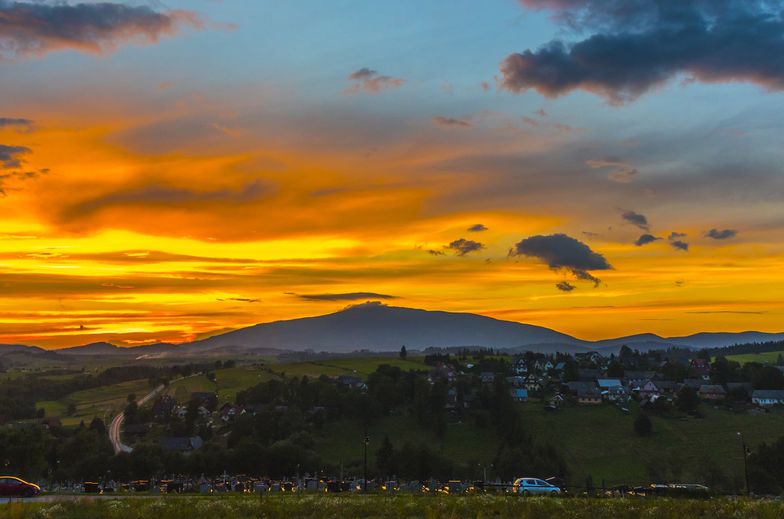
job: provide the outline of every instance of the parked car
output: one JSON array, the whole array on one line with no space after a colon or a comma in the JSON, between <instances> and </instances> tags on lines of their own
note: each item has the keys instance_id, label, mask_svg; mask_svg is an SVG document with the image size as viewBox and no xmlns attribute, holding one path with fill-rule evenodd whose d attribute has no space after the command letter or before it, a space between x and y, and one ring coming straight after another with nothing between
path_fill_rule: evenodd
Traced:
<instances>
[{"instance_id":1,"label":"parked car","mask_svg":"<svg viewBox=\"0 0 784 519\"><path fill-rule=\"evenodd\" d=\"M41 488L37 485L23 480L17 477L11 476L0 476L0 496L34 497L40 494Z\"/></svg>"},{"instance_id":2,"label":"parked car","mask_svg":"<svg viewBox=\"0 0 784 519\"><path fill-rule=\"evenodd\" d=\"M513 484L513 492L524 496L537 494L540 495L548 495L555 496L561 494L561 489L541 479L535 478L517 478Z\"/></svg>"}]
</instances>

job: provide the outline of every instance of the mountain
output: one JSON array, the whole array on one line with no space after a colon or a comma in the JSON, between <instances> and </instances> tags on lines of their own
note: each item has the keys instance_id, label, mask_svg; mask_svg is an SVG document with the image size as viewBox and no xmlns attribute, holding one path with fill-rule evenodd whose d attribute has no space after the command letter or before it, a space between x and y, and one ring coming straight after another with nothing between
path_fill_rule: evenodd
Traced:
<instances>
[{"instance_id":1,"label":"mountain","mask_svg":"<svg viewBox=\"0 0 784 519\"><path fill-rule=\"evenodd\" d=\"M17 344L0 344L0 356L13 353L22 353L41 352L46 351L36 346L32 346Z\"/></svg>"},{"instance_id":2,"label":"mountain","mask_svg":"<svg viewBox=\"0 0 784 519\"><path fill-rule=\"evenodd\" d=\"M209 350L216 348L237 347L246 349L269 348L300 351L310 349L317 351L348 352L364 349L374 351L396 351L403 345L410 349L420 350L430 347L482 346L496 348L515 348L523 346L534 351L584 351L588 343L562 333L543 327L496 319L474 314L423 310L389 306L378 303L364 303L328 315L260 324L197 341L183 348Z\"/></svg>"},{"instance_id":3,"label":"mountain","mask_svg":"<svg viewBox=\"0 0 784 519\"><path fill-rule=\"evenodd\" d=\"M784 340L784 333L743 332L737 333L701 333L680 337L667 337L646 333L596 341L586 341L543 327L492 318L476 314L435 311L389 306L378 303L364 303L327 315L258 324L190 343L177 345L162 343L126 348L103 342L57 350L58 354L69 356L126 356L140 358L206 354L228 356L248 353L276 355L285 352L310 350L343 353L361 350L378 351L396 351L403 345L412 350L422 350L429 347L466 347L479 346L506 350L574 353L593 349L606 354L617 352L623 344L641 351L674 347L684 347L694 349L723 347L737 344L756 343ZM44 354L49 352L33 346L15 345L0 345L0 356L13 353Z\"/></svg>"}]
</instances>

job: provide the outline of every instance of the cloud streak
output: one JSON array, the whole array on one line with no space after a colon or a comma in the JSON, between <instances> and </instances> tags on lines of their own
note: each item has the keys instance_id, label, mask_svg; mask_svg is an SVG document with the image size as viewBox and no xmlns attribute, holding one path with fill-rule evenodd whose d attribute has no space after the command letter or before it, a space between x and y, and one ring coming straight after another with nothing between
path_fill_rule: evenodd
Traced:
<instances>
[{"instance_id":1,"label":"cloud streak","mask_svg":"<svg viewBox=\"0 0 784 519\"><path fill-rule=\"evenodd\" d=\"M470 128L472 125L468 120L449 117L435 116L432 121L439 126L457 128Z\"/></svg>"},{"instance_id":2,"label":"cloud streak","mask_svg":"<svg viewBox=\"0 0 784 519\"><path fill-rule=\"evenodd\" d=\"M524 6L539 10L548 10L567 28L591 35L577 42L551 41L538 49L509 54L501 64L501 88L517 93L532 89L547 97L556 97L575 90L584 90L600 95L617 104L631 101L680 75L702 82L751 82L776 91L784 89L784 64L778 56L784 55L784 23L780 2L737 0L707 1L655 0L521 0Z\"/></svg>"},{"instance_id":3,"label":"cloud streak","mask_svg":"<svg viewBox=\"0 0 784 519\"><path fill-rule=\"evenodd\" d=\"M134 40L155 43L165 36L173 36L183 25L202 29L203 25L195 13L188 11L158 12L147 6L134 7L112 2L68 4L61 2L52 3L30 2L15 2L0 0L0 57L7 59L44 55L53 51L67 49L96 53L112 50L124 42Z\"/></svg>"},{"instance_id":4,"label":"cloud streak","mask_svg":"<svg viewBox=\"0 0 784 519\"><path fill-rule=\"evenodd\" d=\"M406 81L403 79L379 74L377 71L364 67L350 74L347 79L353 83L346 91L350 93L358 93L362 92L374 94L385 90L401 88Z\"/></svg>"},{"instance_id":5,"label":"cloud streak","mask_svg":"<svg viewBox=\"0 0 784 519\"><path fill-rule=\"evenodd\" d=\"M384 299L382 300L396 299L396 296L389 295L370 292L351 292L349 293L335 293L313 294L302 294L298 295L298 298L309 301L351 301L373 299Z\"/></svg>"}]
</instances>

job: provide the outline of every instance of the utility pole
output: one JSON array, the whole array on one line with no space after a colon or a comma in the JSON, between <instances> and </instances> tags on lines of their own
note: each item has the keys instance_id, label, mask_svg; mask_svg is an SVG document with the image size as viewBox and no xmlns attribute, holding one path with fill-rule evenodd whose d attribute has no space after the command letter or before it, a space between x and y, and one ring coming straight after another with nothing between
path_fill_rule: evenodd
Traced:
<instances>
[{"instance_id":1,"label":"utility pole","mask_svg":"<svg viewBox=\"0 0 784 519\"><path fill-rule=\"evenodd\" d=\"M747 449L744 438L741 432L738 432L737 435L740 439L743 452L744 470L745 483L746 493L747 496L750 496L750 491L748 471L747 457L748 457Z\"/></svg>"},{"instance_id":2,"label":"utility pole","mask_svg":"<svg viewBox=\"0 0 784 519\"><path fill-rule=\"evenodd\" d=\"M367 480L367 451L369 442L369 438L367 428L367 423L365 424L364 445L364 451L363 474L363 490L366 494L368 489Z\"/></svg>"}]
</instances>

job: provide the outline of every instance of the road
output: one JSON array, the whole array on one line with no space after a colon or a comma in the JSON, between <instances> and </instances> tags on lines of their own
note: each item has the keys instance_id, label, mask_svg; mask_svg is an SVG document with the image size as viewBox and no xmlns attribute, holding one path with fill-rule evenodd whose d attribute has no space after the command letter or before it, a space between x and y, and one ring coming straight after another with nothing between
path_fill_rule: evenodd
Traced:
<instances>
[{"instance_id":1,"label":"road","mask_svg":"<svg viewBox=\"0 0 784 519\"><path fill-rule=\"evenodd\" d=\"M121 438L121 430L125 417L123 411L120 414L116 415L112 421L108 430L109 438L114 449L115 454L122 452L130 453L133 449L129 446L122 443ZM162 383L142 398L137 401L137 405L140 407L156 396L159 392L163 390L165 386Z\"/></svg>"}]
</instances>

